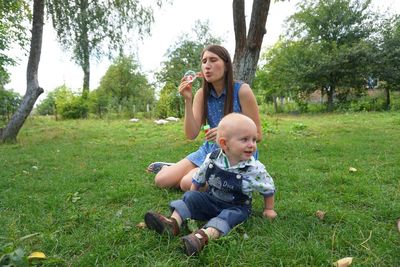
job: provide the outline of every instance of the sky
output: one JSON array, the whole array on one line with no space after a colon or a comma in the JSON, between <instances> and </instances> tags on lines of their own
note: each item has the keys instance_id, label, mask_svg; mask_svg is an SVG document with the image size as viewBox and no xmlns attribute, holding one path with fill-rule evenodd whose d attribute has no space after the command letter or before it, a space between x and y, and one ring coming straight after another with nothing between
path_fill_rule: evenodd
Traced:
<instances>
[{"instance_id":1,"label":"sky","mask_svg":"<svg viewBox=\"0 0 400 267\"><path fill-rule=\"evenodd\" d=\"M137 50L138 59L143 71L152 82L154 72L158 70L168 48L174 44L183 33L191 32L196 20L208 21L213 34L224 38L223 44L228 50L233 58L235 42L234 37L232 9L232 0L173 0L172 4L164 5L162 9L157 9L154 14L155 20L151 30L152 35L139 42ZM46 91L39 99L43 99L47 93L64 84L78 93L82 86L83 80L83 73L80 67L71 60L69 53L63 50L57 42L55 34L49 22L44 27L42 50L38 76L39 84ZM267 32L263 40L263 49L274 44L283 30L283 25L286 18L295 12L295 5L301 0L292 0L276 3L272 0L266 26ZM26 90L26 69L28 57L21 55L18 49L16 53L20 57L19 65L9 68L11 82L6 87L24 95ZM91 67L90 90L97 89L101 78L111 63L105 58L99 62L92 60ZM373 0L373 4L380 9L390 8L390 12L400 13L400 0ZM248 19L250 18L252 1L246 0L245 14Z\"/></svg>"}]
</instances>

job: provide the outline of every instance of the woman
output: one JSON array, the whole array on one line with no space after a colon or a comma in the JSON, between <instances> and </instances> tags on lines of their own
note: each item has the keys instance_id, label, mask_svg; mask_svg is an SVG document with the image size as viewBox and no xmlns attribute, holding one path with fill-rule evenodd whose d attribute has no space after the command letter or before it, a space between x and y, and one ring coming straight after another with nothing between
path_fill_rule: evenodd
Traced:
<instances>
[{"instance_id":1,"label":"woman","mask_svg":"<svg viewBox=\"0 0 400 267\"><path fill-rule=\"evenodd\" d=\"M206 155L219 147L216 144L216 127L223 116L233 112L243 113L254 121L257 127L257 141L260 141L262 137L258 106L254 95L248 84L234 81L233 76L232 62L229 53L224 47L217 45L210 45L204 49L201 55L201 68L203 79L202 87L196 93L194 98L192 92L192 82L182 79L178 89L185 100L185 109L184 128L186 137L193 140L197 137L203 125L208 123L211 128L205 135L206 140L200 148L175 164L156 162L149 165L148 170L150 172L156 173L155 182L157 186L162 188L169 187L176 187L186 191L190 189L193 174L197 171L199 166L204 162ZM257 152L255 156L257 158Z\"/></svg>"}]
</instances>

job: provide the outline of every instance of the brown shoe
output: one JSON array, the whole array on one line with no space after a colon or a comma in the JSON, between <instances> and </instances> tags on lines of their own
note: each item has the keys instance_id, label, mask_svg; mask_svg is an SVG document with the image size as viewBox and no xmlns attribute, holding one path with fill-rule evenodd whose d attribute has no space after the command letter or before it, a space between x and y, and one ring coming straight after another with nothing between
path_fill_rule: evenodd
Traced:
<instances>
[{"instance_id":1,"label":"brown shoe","mask_svg":"<svg viewBox=\"0 0 400 267\"><path fill-rule=\"evenodd\" d=\"M208 242L208 237L206 233L202 230L197 230L197 231L191 234L182 237L182 240L184 244L185 253L189 256L196 255L201 251ZM197 237L196 234L199 234L203 237L199 238Z\"/></svg>"},{"instance_id":2,"label":"brown shoe","mask_svg":"<svg viewBox=\"0 0 400 267\"><path fill-rule=\"evenodd\" d=\"M167 232L170 234L174 236L178 235L180 231L177 221L173 218L168 218L158 213L149 211L145 214L144 218L147 228L151 229L155 231L160 234L164 234L162 233Z\"/></svg>"}]
</instances>

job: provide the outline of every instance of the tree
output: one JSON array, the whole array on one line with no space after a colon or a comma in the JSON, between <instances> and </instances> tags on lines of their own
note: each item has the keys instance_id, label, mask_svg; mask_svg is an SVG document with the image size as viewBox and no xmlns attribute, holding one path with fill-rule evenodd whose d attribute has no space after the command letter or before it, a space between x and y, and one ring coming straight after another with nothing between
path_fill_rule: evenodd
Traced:
<instances>
[{"instance_id":1,"label":"tree","mask_svg":"<svg viewBox=\"0 0 400 267\"><path fill-rule=\"evenodd\" d=\"M158 116L174 116L181 117L183 114L183 100L177 91L180 82L185 72L188 70L200 71L200 58L202 50L209 44L221 44L221 38L213 35L208 22L196 21L192 30L192 33L184 33L168 50L166 56L167 59L162 63L161 71L156 74L157 80L159 84L163 84L160 94L160 98L157 104L157 111L163 110L163 112L158 112ZM196 79L193 89L198 88L200 85Z\"/></svg>"},{"instance_id":2,"label":"tree","mask_svg":"<svg viewBox=\"0 0 400 267\"><path fill-rule=\"evenodd\" d=\"M252 83L256 70L259 57L264 34L267 32L265 28L271 0L254 0L253 3L251 17L248 34L246 35L245 5L244 0L233 0L233 15L235 38L235 52L233 61L234 75L236 79L243 80L250 84Z\"/></svg>"},{"instance_id":3,"label":"tree","mask_svg":"<svg viewBox=\"0 0 400 267\"><path fill-rule=\"evenodd\" d=\"M112 102L115 109L121 107L138 112L143 112L147 110L147 105L151 105L154 101L154 90L143 73L140 72L139 66L131 57L121 56L109 67L106 73L101 79L99 88L97 90L97 97L104 95L108 95L108 103L102 103L108 106Z\"/></svg>"},{"instance_id":4,"label":"tree","mask_svg":"<svg viewBox=\"0 0 400 267\"><path fill-rule=\"evenodd\" d=\"M399 14L384 20L382 27L382 40L378 42L378 46L377 44L378 51L375 53L376 61L374 72L381 81L384 81L385 86L384 87L386 99L385 104L386 110L390 110L390 90L400 90L400 64L399 66L400 58L400 18Z\"/></svg>"},{"instance_id":5,"label":"tree","mask_svg":"<svg viewBox=\"0 0 400 267\"><path fill-rule=\"evenodd\" d=\"M9 74L6 68L7 66L11 66L15 64L15 59L8 56L5 52L11 48L10 45L15 43L19 45L21 48L25 48L26 44L28 43L28 39L26 33L26 29L24 28L24 24L31 16L31 12L29 7L23 0L19 0L7 1L1 0L0 3L0 88L4 88L2 87L9 82Z\"/></svg>"},{"instance_id":6,"label":"tree","mask_svg":"<svg viewBox=\"0 0 400 267\"><path fill-rule=\"evenodd\" d=\"M276 113L278 110L278 106L276 100L277 97L291 96L303 110L308 108L304 99L308 93L313 92L318 86L318 81L313 80L310 74L313 68L313 59L315 55L313 49L308 49L303 42L297 41L298 42L280 40L270 49L263 54L262 58L265 64L260 67L256 74L254 85L254 89L258 95L262 94L265 101L272 98Z\"/></svg>"},{"instance_id":7,"label":"tree","mask_svg":"<svg viewBox=\"0 0 400 267\"><path fill-rule=\"evenodd\" d=\"M30 50L27 69L27 88L21 104L10 120L5 128L0 130L0 142L15 142L19 131L23 125L26 119L32 110L33 106L37 99L44 90L39 86L38 79L38 69L41 53L44 17L44 0L34 0L33 5L33 10L32 33Z\"/></svg>"},{"instance_id":8,"label":"tree","mask_svg":"<svg viewBox=\"0 0 400 267\"><path fill-rule=\"evenodd\" d=\"M355 87L361 87L365 82L371 63L371 56L372 48L368 38L374 30L373 15L368 9L371 0L309 0L299 3L300 11L296 13L289 18L289 40L303 42L304 49L308 49L310 54L313 55L307 63L313 68L299 67L303 62L296 62L299 64L292 66L308 71L305 73L298 73L297 77L302 76L307 78L306 82L313 81L315 85L320 87L328 95L328 110L333 110L333 97L335 92L338 87L346 88Z\"/></svg>"},{"instance_id":9,"label":"tree","mask_svg":"<svg viewBox=\"0 0 400 267\"><path fill-rule=\"evenodd\" d=\"M106 53L104 47L108 46L109 52L119 50L128 43L129 37L133 29L136 29L139 37L150 32L150 26L153 21L152 9L139 4L139 0L126 0L122 1L118 0L102 1L76 0L71 1L59 0L47 1L53 24L56 30L58 38L65 48L73 51L73 58L78 65L82 68L84 74L83 89L84 95L88 93L89 89L90 75L90 57L95 56L100 57ZM161 6L162 0L158 0L156 5ZM133 39L130 43L134 43Z\"/></svg>"}]
</instances>

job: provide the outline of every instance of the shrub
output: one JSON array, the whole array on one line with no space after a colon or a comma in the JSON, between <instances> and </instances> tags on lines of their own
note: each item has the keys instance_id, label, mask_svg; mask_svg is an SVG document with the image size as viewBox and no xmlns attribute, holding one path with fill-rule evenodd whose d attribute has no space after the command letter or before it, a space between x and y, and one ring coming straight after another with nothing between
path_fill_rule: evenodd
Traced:
<instances>
[{"instance_id":1,"label":"shrub","mask_svg":"<svg viewBox=\"0 0 400 267\"><path fill-rule=\"evenodd\" d=\"M73 97L70 101L66 102L65 102L60 111L59 110L61 116L65 119L72 119L87 118L88 113L89 109L88 106L87 99L80 96L73 96Z\"/></svg>"}]
</instances>

